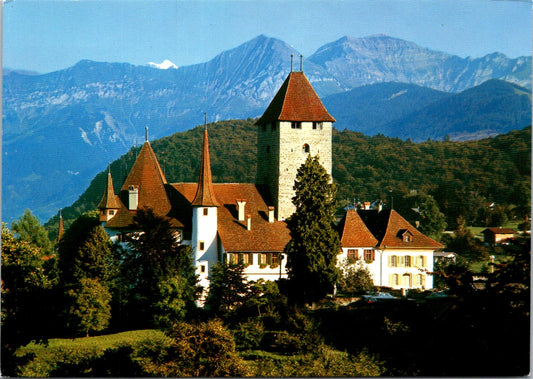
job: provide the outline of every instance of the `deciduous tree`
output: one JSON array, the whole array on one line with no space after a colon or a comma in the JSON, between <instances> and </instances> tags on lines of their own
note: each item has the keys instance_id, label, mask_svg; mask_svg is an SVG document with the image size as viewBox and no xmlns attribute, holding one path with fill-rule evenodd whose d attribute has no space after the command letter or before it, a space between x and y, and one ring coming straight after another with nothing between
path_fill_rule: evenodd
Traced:
<instances>
[{"instance_id":1,"label":"deciduous tree","mask_svg":"<svg viewBox=\"0 0 533 379\"><path fill-rule=\"evenodd\" d=\"M48 254L51 250L52 245L45 228L40 223L37 217L33 215L29 209L26 209L20 218L12 222L11 229L15 234L19 238L41 249L42 254Z\"/></svg>"}]
</instances>

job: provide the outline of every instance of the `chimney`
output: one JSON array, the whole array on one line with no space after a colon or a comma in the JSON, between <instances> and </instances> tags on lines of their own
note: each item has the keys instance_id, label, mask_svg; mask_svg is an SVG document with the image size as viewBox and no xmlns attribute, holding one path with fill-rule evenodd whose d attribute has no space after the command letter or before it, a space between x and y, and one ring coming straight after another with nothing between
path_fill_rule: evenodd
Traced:
<instances>
[{"instance_id":1,"label":"chimney","mask_svg":"<svg viewBox=\"0 0 533 379\"><path fill-rule=\"evenodd\" d=\"M364 202L363 205L363 209L365 210L369 210L370 208L370 204L372 203L368 202Z\"/></svg>"},{"instance_id":2,"label":"chimney","mask_svg":"<svg viewBox=\"0 0 533 379\"><path fill-rule=\"evenodd\" d=\"M241 221L245 221L245 210L246 200L244 199L237 199L236 202L237 202L238 216L238 220Z\"/></svg>"},{"instance_id":3,"label":"chimney","mask_svg":"<svg viewBox=\"0 0 533 379\"><path fill-rule=\"evenodd\" d=\"M247 216L247 230L250 231L251 229L251 216L249 213Z\"/></svg>"},{"instance_id":4,"label":"chimney","mask_svg":"<svg viewBox=\"0 0 533 379\"><path fill-rule=\"evenodd\" d=\"M138 206L138 186L130 185L128 189L128 209L131 210L136 210Z\"/></svg>"},{"instance_id":5,"label":"chimney","mask_svg":"<svg viewBox=\"0 0 533 379\"><path fill-rule=\"evenodd\" d=\"M274 221L274 212L275 208L273 206L269 206L268 209L268 221L269 223L273 223Z\"/></svg>"}]
</instances>

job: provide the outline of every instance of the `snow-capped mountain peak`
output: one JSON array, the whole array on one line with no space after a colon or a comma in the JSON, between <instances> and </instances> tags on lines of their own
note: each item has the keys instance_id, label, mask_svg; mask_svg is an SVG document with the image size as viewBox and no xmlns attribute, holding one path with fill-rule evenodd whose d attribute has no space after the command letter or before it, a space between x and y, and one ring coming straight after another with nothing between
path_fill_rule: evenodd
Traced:
<instances>
[{"instance_id":1,"label":"snow-capped mountain peak","mask_svg":"<svg viewBox=\"0 0 533 379\"><path fill-rule=\"evenodd\" d=\"M171 68L176 69L179 67L169 60L164 60L162 63L158 64L159 63L150 62L147 64L151 67L157 68L160 69L167 69Z\"/></svg>"}]
</instances>

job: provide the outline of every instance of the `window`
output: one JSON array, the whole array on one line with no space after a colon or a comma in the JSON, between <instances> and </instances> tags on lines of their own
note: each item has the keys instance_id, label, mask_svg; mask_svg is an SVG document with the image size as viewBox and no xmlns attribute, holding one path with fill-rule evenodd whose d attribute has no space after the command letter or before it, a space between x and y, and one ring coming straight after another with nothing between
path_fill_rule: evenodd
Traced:
<instances>
[{"instance_id":1,"label":"window","mask_svg":"<svg viewBox=\"0 0 533 379\"><path fill-rule=\"evenodd\" d=\"M347 257L349 261L354 261L358 259L358 250L356 249L348 249L347 253Z\"/></svg>"},{"instance_id":2,"label":"window","mask_svg":"<svg viewBox=\"0 0 533 379\"><path fill-rule=\"evenodd\" d=\"M204 241L199 241L199 249L200 251L204 251L205 247L205 245Z\"/></svg>"},{"instance_id":3,"label":"window","mask_svg":"<svg viewBox=\"0 0 533 379\"><path fill-rule=\"evenodd\" d=\"M425 267L425 257L422 255L418 257L418 263L419 267Z\"/></svg>"},{"instance_id":4,"label":"window","mask_svg":"<svg viewBox=\"0 0 533 379\"><path fill-rule=\"evenodd\" d=\"M390 279L390 285L393 286L398 286L399 284L399 275L397 274L391 274Z\"/></svg>"},{"instance_id":5,"label":"window","mask_svg":"<svg viewBox=\"0 0 533 379\"><path fill-rule=\"evenodd\" d=\"M205 265L201 265L200 267L200 271L201 273L205 273L206 272L206 268Z\"/></svg>"},{"instance_id":6,"label":"window","mask_svg":"<svg viewBox=\"0 0 533 379\"><path fill-rule=\"evenodd\" d=\"M390 266L393 267L398 267L398 257L394 255L390 257Z\"/></svg>"},{"instance_id":7,"label":"window","mask_svg":"<svg viewBox=\"0 0 533 379\"><path fill-rule=\"evenodd\" d=\"M266 265L267 263L267 254L265 253L261 253L260 256L260 264L262 265Z\"/></svg>"},{"instance_id":8,"label":"window","mask_svg":"<svg viewBox=\"0 0 533 379\"><path fill-rule=\"evenodd\" d=\"M244 265L248 265L251 264L251 254L247 253L239 253L238 256L238 263L243 263Z\"/></svg>"},{"instance_id":9,"label":"window","mask_svg":"<svg viewBox=\"0 0 533 379\"><path fill-rule=\"evenodd\" d=\"M291 124L291 128L294 129L301 129L302 127L301 122L297 121L292 121Z\"/></svg>"},{"instance_id":10,"label":"window","mask_svg":"<svg viewBox=\"0 0 533 379\"><path fill-rule=\"evenodd\" d=\"M279 265L279 253L272 253L271 264L271 265L275 266Z\"/></svg>"},{"instance_id":11,"label":"window","mask_svg":"<svg viewBox=\"0 0 533 379\"><path fill-rule=\"evenodd\" d=\"M403 277L403 282L404 286L409 288L409 287L413 286L411 284L411 275L409 274L404 274Z\"/></svg>"},{"instance_id":12,"label":"window","mask_svg":"<svg viewBox=\"0 0 533 379\"><path fill-rule=\"evenodd\" d=\"M424 284L424 275L420 274L417 274L415 278L415 285L418 286L423 286Z\"/></svg>"},{"instance_id":13,"label":"window","mask_svg":"<svg viewBox=\"0 0 533 379\"><path fill-rule=\"evenodd\" d=\"M409 256L405 256L404 261L404 266L407 267L411 267L411 257Z\"/></svg>"},{"instance_id":14,"label":"window","mask_svg":"<svg viewBox=\"0 0 533 379\"><path fill-rule=\"evenodd\" d=\"M208 208L203 208L203 215L206 216L208 215Z\"/></svg>"},{"instance_id":15,"label":"window","mask_svg":"<svg viewBox=\"0 0 533 379\"><path fill-rule=\"evenodd\" d=\"M312 128L315 130L322 130L323 128L323 123L321 122L313 122Z\"/></svg>"},{"instance_id":16,"label":"window","mask_svg":"<svg viewBox=\"0 0 533 379\"><path fill-rule=\"evenodd\" d=\"M310 152L310 148L308 144L304 144L302 148L302 152L304 153L308 153Z\"/></svg>"},{"instance_id":17,"label":"window","mask_svg":"<svg viewBox=\"0 0 533 379\"><path fill-rule=\"evenodd\" d=\"M365 249L364 252L364 260L367 262L373 262L375 260L374 251L370 249Z\"/></svg>"},{"instance_id":18,"label":"window","mask_svg":"<svg viewBox=\"0 0 533 379\"><path fill-rule=\"evenodd\" d=\"M115 213L115 211L113 210L109 210L109 215L114 215Z\"/></svg>"}]
</instances>

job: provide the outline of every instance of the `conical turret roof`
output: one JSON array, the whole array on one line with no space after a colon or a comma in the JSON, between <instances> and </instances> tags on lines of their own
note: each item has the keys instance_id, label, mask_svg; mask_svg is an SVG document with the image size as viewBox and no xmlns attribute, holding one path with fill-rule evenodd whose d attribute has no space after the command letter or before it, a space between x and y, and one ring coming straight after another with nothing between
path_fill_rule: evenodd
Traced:
<instances>
[{"instance_id":1,"label":"conical turret roof","mask_svg":"<svg viewBox=\"0 0 533 379\"><path fill-rule=\"evenodd\" d=\"M103 196L98 206L98 209L120 209L121 205L119 197L115 194L111 172L109 171L108 173L106 185Z\"/></svg>"},{"instance_id":2,"label":"conical turret roof","mask_svg":"<svg viewBox=\"0 0 533 379\"><path fill-rule=\"evenodd\" d=\"M324 121L335 122L335 120L328 112L303 72L291 72L283 84L262 116L256 123L261 124L274 121L302 121L306 122L313 121Z\"/></svg>"},{"instance_id":3,"label":"conical turret roof","mask_svg":"<svg viewBox=\"0 0 533 379\"><path fill-rule=\"evenodd\" d=\"M216 199L214 194L210 164L208 137L207 127L204 132L202 154L200 171L198 185L196 194L191 206L217 207L220 206Z\"/></svg>"},{"instance_id":4,"label":"conical turret roof","mask_svg":"<svg viewBox=\"0 0 533 379\"><path fill-rule=\"evenodd\" d=\"M156 156L148 140L143 145L140 152L120 191L126 195L130 186L138 186L138 208L149 207L156 213L162 215L167 215L171 208L165 186L167 181L159 164Z\"/></svg>"}]
</instances>

